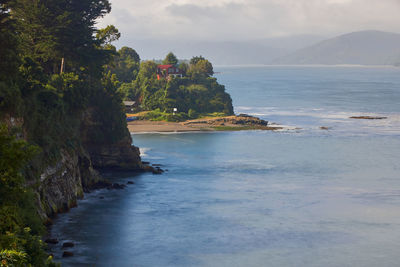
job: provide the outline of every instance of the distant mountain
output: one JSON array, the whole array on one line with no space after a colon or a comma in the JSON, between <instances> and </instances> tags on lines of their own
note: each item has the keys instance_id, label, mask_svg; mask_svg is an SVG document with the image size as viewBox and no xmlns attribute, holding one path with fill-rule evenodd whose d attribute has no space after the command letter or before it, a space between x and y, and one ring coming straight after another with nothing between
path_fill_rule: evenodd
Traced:
<instances>
[{"instance_id":1,"label":"distant mountain","mask_svg":"<svg viewBox=\"0 0 400 267\"><path fill-rule=\"evenodd\" d=\"M274 64L292 64L296 65L313 64L324 64L328 65L349 64L372 65L399 65L400 61L400 34L377 31L361 31L342 35L334 38L322 41L316 44L296 51L285 56L280 57L270 62Z\"/></svg>"},{"instance_id":2,"label":"distant mountain","mask_svg":"<svg viewBox=\"0 0 400 267\"><path fill-rule=\"evenodd\" d=\"M134 48L139 54L142 59L157 59L164 58L167 53L171 51L175 53L180 59L189 59L193 56L197 55L201 55L207 58L215 65L267 64L276 57L283 56L298 49L308 46L324 39L324 37L311 35L300 35L296 36L244 41L194 41L172 40L146 40L128 39L122 40L119 44L123 44Z\"/></svg>"}]
</instances>

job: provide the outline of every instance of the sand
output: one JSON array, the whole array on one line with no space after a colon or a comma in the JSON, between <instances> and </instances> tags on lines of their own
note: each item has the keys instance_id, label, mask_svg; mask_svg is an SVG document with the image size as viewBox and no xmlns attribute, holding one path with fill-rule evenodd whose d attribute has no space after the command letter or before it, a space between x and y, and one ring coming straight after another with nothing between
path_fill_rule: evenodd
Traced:
<instances>
[{"instance_id":1,"label":"sand","mask_svg":"<svg viewBox=\"0 0 400 267\"><path fill-rule=\"evenodd\" d=\"M207 131L211 131L214 129L205 127L206 128L190 126L183 125L183 123L170 122L156 121L138 120L134 121L128 122L128 128L131 133L151 133L182 132L192 132Z\"/></svg>"}]
</instances>

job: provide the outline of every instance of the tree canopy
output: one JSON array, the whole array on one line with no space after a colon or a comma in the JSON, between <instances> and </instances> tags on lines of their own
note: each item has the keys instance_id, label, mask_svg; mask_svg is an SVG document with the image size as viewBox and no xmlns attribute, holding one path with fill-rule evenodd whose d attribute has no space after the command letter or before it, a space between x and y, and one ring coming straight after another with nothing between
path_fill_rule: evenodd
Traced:
<instances>
[{"instance_id":1,"label":"tree canopy","mask_svg":"<svg viewBox=\"0 0 400 267\"><path fill-rule=\"evenodd\" d=\"M163 64L167 65L169 64L175 66L177 66L178 62L178 60L176 56L171 52L169 52L166 56L164 60L163 59Z\"/></svg>"},{"instance_id":2,"label":"tree canopy","mask_svg":"<svg viewBox=\"0 0 400 267\"><path fill-rule=\"evenodd\" d=\"M161 78L157 78L157 64L152 61L145 61L141 63L139 72L136 79L122 85L119 90L127 100L133 100L140 104L139 110L159 110L162 112L171 113L174 108L178 108L182 115L179 119L184 119L189 117L193 118L203 114L216 112L227 114L233 114L233 110L231 98L225 91L224 86L219 84L216 79L211 77L214 73L212 64L202 56L192 58L189 65L183 61L179 66L185 77L180 78L172 78L167 76L167 79ZM169 52L162 64L179 62L175 55ZM173 62L167 61L173 57ZM169 119L175 119L178 117L172 117Z\"/></svg>"}]
</instances>

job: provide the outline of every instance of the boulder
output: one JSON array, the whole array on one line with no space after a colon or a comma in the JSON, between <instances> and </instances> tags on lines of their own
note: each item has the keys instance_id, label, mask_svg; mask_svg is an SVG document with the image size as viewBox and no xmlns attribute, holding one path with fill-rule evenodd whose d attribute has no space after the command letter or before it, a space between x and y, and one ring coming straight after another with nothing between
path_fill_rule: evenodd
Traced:
<instances>
[{"instance_id":1,"label":"boulder","mask_svg":"<svg viewBox=\"0 0 400 267\"><path fill-rule=\"evenodd\" d=\"M68 251L64 251L62 257L70 257L74 255L73 252Z\"/></svg>"},{"instance_id":2,"label":"boulder","mask_svg":"<svg viewBox=\"0 0 400 267\"><path fill-rule=\"evenodd\" d=\"M63 248L67 248L74 247L74 243L72 242L64 242L62 246Z\"/></svg>"},{"instance_id":3,"label":"boulder","mask_svg":"<svg viewBox=\"0 0 400 267\"><path fill-rule=\"evenodd\" d=\"M45 239L45 243L50 244L58 244L59 243L58 239L54 238L47 238L49 239Z\"/></svg>"}]
</instances>

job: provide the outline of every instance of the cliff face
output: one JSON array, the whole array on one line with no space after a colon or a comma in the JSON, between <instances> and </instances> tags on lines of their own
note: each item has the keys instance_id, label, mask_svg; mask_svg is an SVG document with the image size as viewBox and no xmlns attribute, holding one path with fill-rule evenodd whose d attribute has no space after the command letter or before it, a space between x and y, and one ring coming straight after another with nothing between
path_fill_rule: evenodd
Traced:
<instances>
[{"instance_id":1,"label":"cliff face","mask_svg":"<svg viewBox=\"0 0 400 267\"><path fill-rule=\"evenodd\" d=\"M112 144L97 145L89 144L86 145L86 149L90 155L92 162L94 168L104 170L110 169L113 170L128 170L132 171L137 170L141 170L143 166L141 161L139 149L131 144L132 141L129 135L122 140L116 143Z\"/></svg>"},{"instance_id":2,"label":"cliff face","mask_svg":"<svg viewBox=\"0 0 400 267\"><path fill-rule=\"evenodd\" d=\"M93 167L100 170L126 170L128 171L143 170L143 165L141 161L139 149L132 145L132 138L126 126L125 120L123 129L119 129L119 137L115 140L110 140L113 138L106 138L105 140L101 138L94 138L100 133L105 132L104 127L113 127L113 125L104 125L95 115L101 113L96 108L92 108L84 112L83 115L81 130L81 138L83 147L89 154Z\"/></svg>"},{"instance_id":3,"label":"cliff face","mask_svg":"<svg viewBox=\"0 0 400 267\"><path fill-rule=\"evenodd\" d=\"M40 216L44 219L57 213L68 211L72 207L76 206L77 200L83 198L85 192L89 191L94 186L102 179L97 172L93 168L90 159L86 153L80 153L80 154L63 150L61 153L61 158L53 165L47 167L40 176L40 184L37 191L39 212Z\"/></svg>"},{"instance_id":4,"label":"cliff face","mask_svg":"<svg viewBox=\"0 0 400 267\"><path fill-rule=\"evenodd\" d=\"M88 192L93 188L98 188L105 184L97 170L108 169L136 171L140 171L145 169L141 161L139 149L132 145L132 140L129 131L125 128L117 141L109 142L93 142L92 136L95 134L102 134L101 129L104 125L94 119L93 115L94 109L90 109L83 113L81 132L81 147L75 151L60 149L58 160L40 171L40 177L32 177L27 180L27 183L36 188L36 196L39 216L45 220L57 213L64 212L77 205L77 199L83 198L84 192ZM11 129L19 129L17 136L23 139L27 139L27 135L23 119L13 117L8 115L1 120Z\"/></svg>"},{"instance_id":5,"label":"cliff face","mask_svg":"<svg viewBox=\"0 0 400 267\"><path fill-rule=\"evenodd\" d=\"M111 169L119 170L140 171L144 169L141 161L139 149L132 145L132 140L127 129L124 138L114 143L93 143L86 133L90 132L99 125L92 121L90 116L86 116L82 123L82 147L80 151L73 152L61 151L61 158L53 165L46 168L42 173L40 177L40 185L38 190L39 204L39 212L42 218L46 218L60 212L64 212L75 206L78 199L83 198L85 192L89 192L92 188L96 188L104 181L96 170Z\"/></svg>"},{"instance_id":6,"label":"cliff face","mask_svg":"<svg viewBox=\"0 0 400 267\"><path fill-rule=\"evenodd\" d=\"M43 217L68 210L72 206L76 205L77 199L83 197L83 191L82 180L79 165L79 157L75 154L71 154L65 151L61 151L61 159L51 166L48 166L43 172L40 177L40 185L38 190L40 198L40 206L41 216Z\"/></svg>"}]
</instances>

